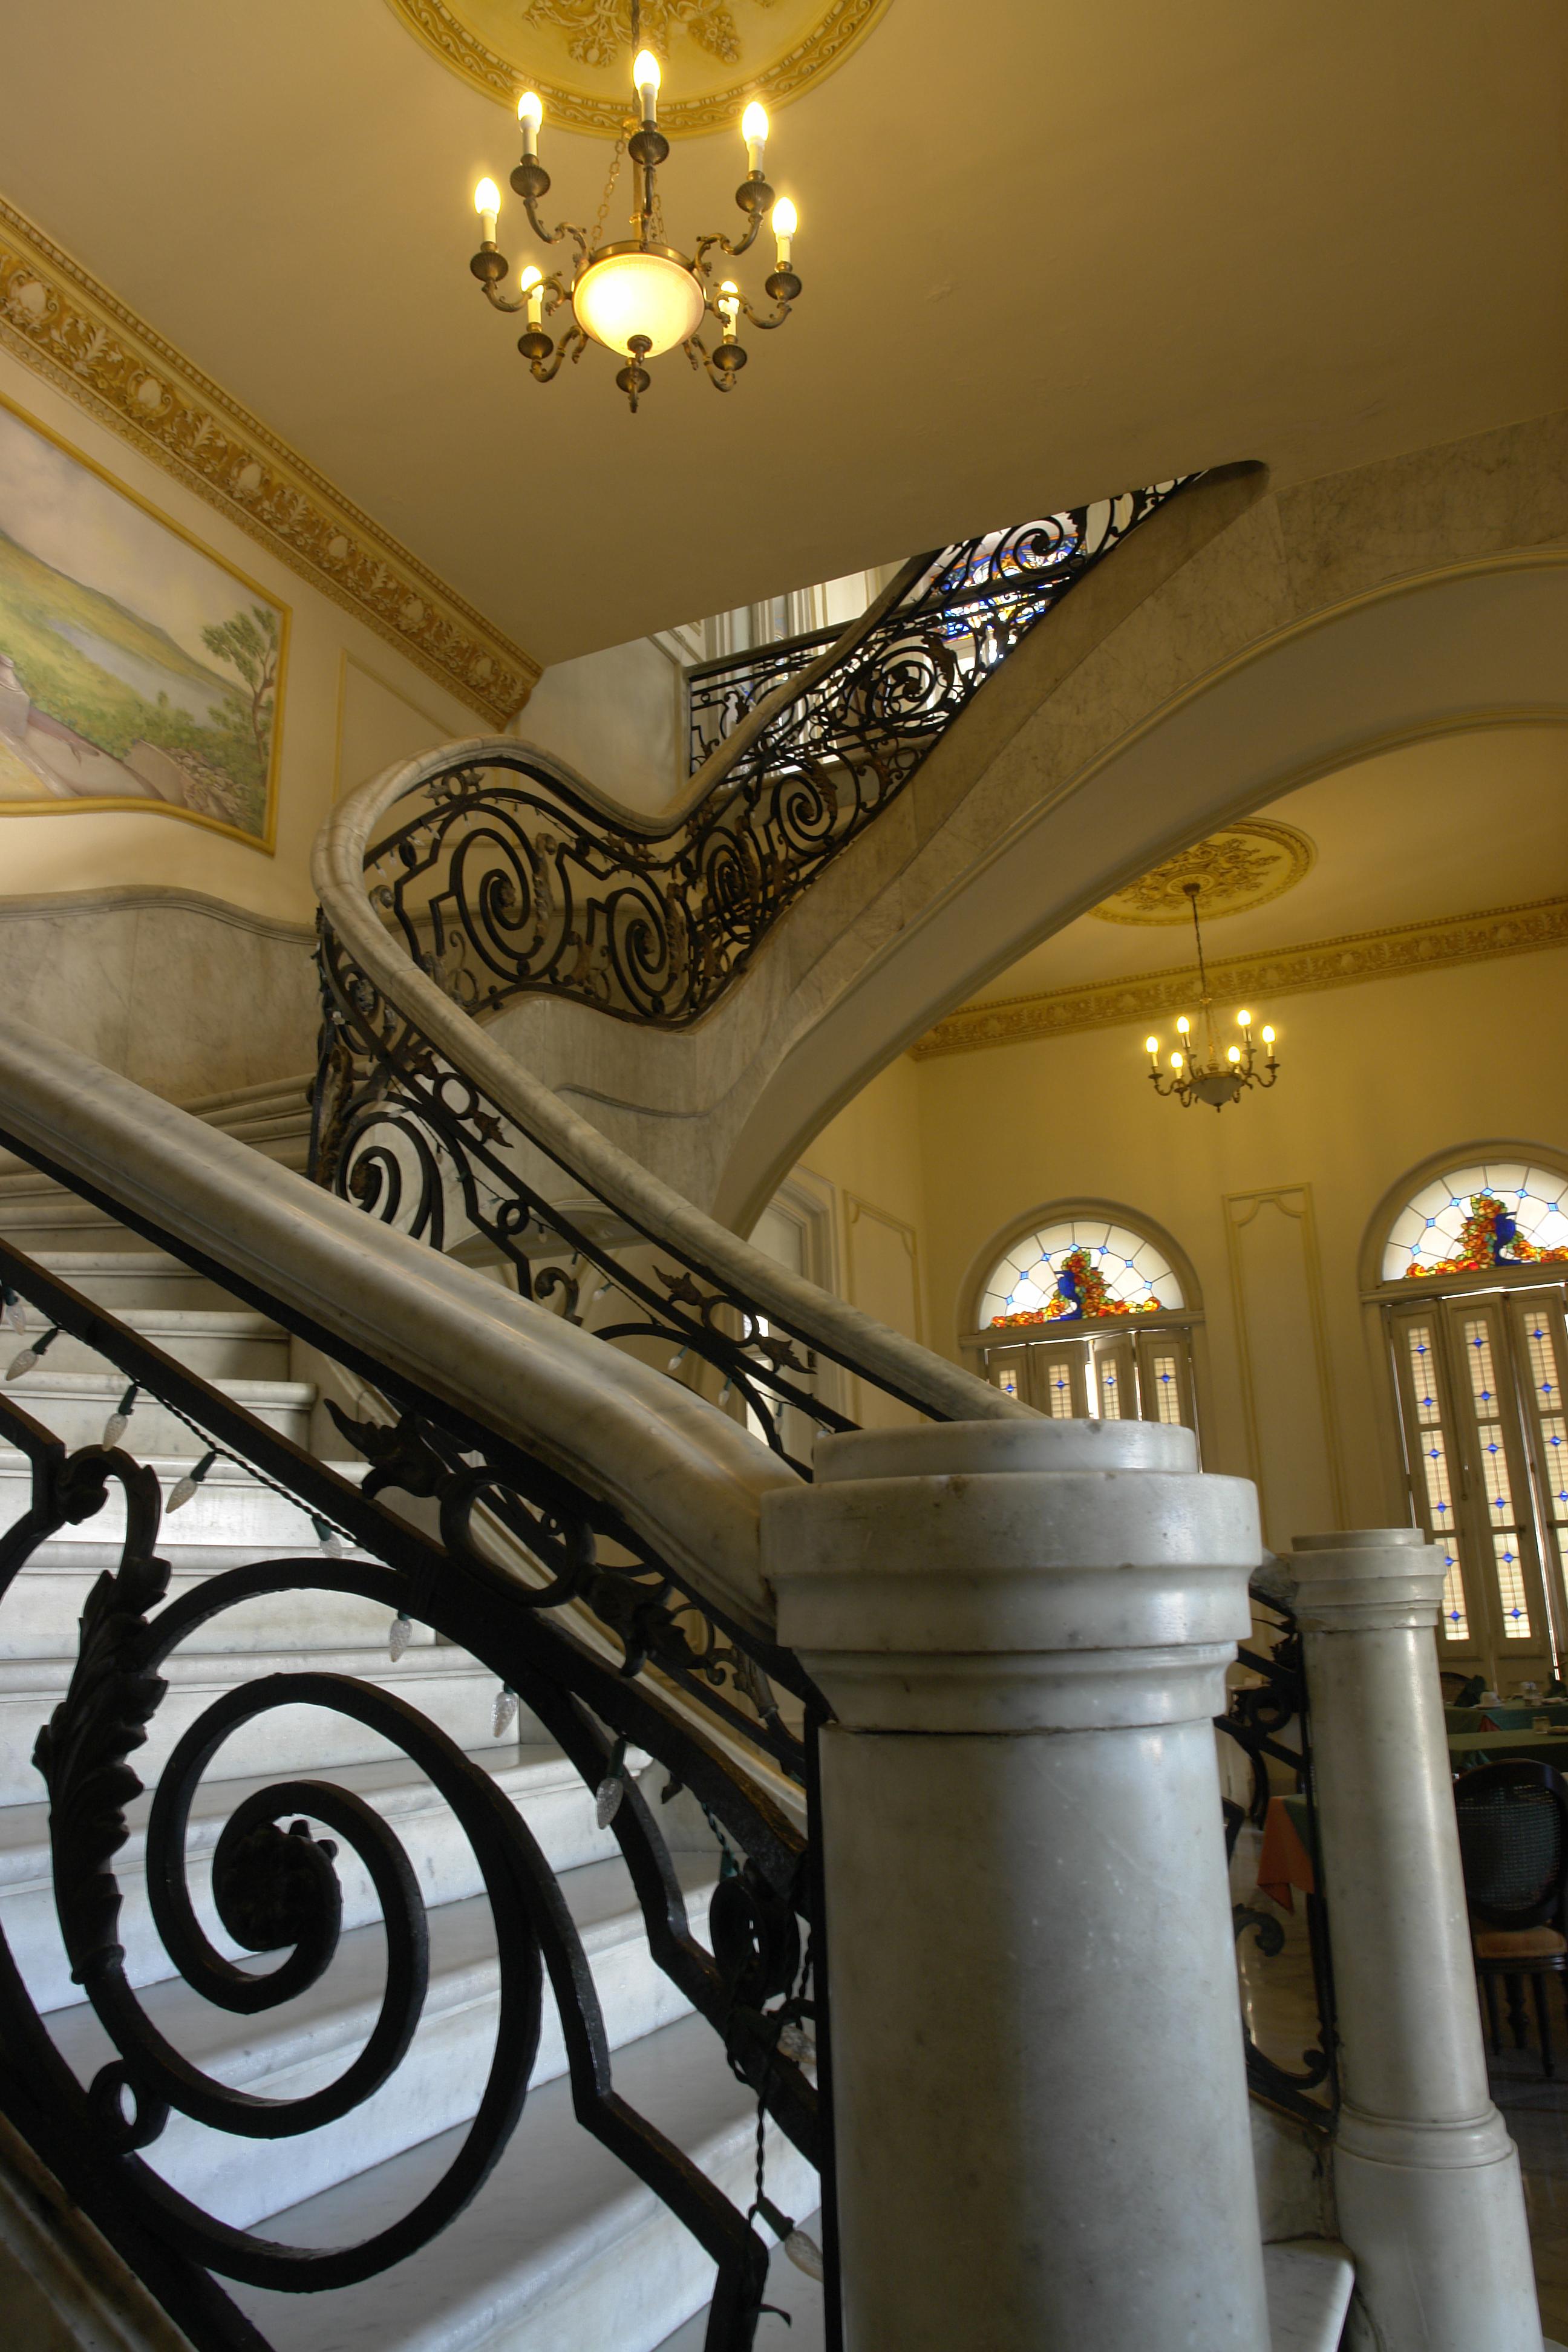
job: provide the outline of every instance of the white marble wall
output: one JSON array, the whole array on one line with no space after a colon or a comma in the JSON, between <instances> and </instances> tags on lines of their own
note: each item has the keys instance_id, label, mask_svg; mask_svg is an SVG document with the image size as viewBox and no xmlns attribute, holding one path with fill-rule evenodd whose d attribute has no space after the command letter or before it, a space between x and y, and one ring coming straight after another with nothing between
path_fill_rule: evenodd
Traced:
<instances>
[{"instance_id":1,"label":"white marble wall","mask_svg":"<svg viewBox=\"0 0 1568 2352\"><path fill-rule=\"evenodd\" d=\"M303 1072L313 1065L318 1015L310 929L245 912L194 892L132 887L43 898L0 899L0 1009L171 1100L184 1101Z\"/></svg>"}]
</instances>

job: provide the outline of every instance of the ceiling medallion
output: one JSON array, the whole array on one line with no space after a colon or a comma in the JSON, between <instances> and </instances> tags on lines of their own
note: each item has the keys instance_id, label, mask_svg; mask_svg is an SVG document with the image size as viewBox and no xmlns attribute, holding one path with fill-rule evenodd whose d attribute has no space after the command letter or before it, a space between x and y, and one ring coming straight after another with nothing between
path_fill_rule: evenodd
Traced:
<instances>
[{"instance_id":1,"label":"ceiling medallion","mask_svg":"<svg viewBox=\"0 0 1568 2352\"><path fill-rule=\"evenodd\" d=\"M492 307L505 313L527 312L518 348L537 382L551 382L569 356L575 364L591 340L625 357L616 380L634 414L651 380L643 362L681 345L694 369L704 369L718 390L731 392L749 355L737 338L741 315L761 331L782 326L803 287L791 264L798 215L789 198L775 199L761 168L770 131L766 110L753 99L740 117L748 168L734 198L748 225L736 243L715 232L698 238L691 258L668 243L656 176L670 148L659 126L660 66L650 50L639 47L630 70L637 105L613 158L597 219L591 232L564 220L547 229L536 208L552 184L537 153L544 107L537 91L526 90L516 102L523 154L509 177L534 236L547 247L569 237L575 254L567 274L521 266L515 296L502 291L510 267L496 243L500 194L490 178L480 180L473 198L481 224L481 245L468 264ZM772 312L756 312L731 278L712 286L712 252L737 259L752 247L768 214L775 246L775 267L764 281ZM605 238L605 226L614 199L624 151L632 166L631 238ZM697 332L706 316L714 319L721 334L711 352ZM543 320L564 308L571 314L558 344ZM631 32L640 34L641 4L656 10L659 0L630 0Z\"/></svg>"},{"instance_id":2,"label":"ceiling medallion","mask_svg":"<svg viewBox=\"0 0 1568 2352\"><path fill-rule=\"evenodd\" d=\"M1216 1045L1198 910L1203 884L1191 878L1181 886L1194 931L1200 988L1200 1013L1205 1033L1204 1055L1194 1052L1191 1020L1184 1013L1176 1023L1181 1045L1169 1055L1169 1076L1160 1068L1161 1040L1152 1034L1144 1045L1150 1057L1149 1076L1158 1096L1176 1097L1185 1108L1201 1102L1218 1110L1238 1100L1247 1087L1271 1088L1278 1076L1274 1027L1266 1024L1259 1033L1268 1055L1263 1067L1255 1066L1251 1013L1242 1008L1235 1016L1241 1042L1230 1044L1222 1056Z\"/></svg>"},{"instance_id":3,"label":"ceiling medallion","mask_svg":"<svg viewBox=\"0 0 1568 2352\"><path fill-rule=\"evenodd\" d=\"M1287 824L1263 819L1239 820L1177 854L1090 910L1097 919L1128 925L1184 925L1189 919L1188 884L1198 883L1211 919L1243 913L1277 898L1301 881L1315 862L1315 847L1307 836Z\"/></svg>"},{"instance_id":4,"label":"ceiling medallion","mask_svg":"<svg viewBox=\"0 0 1568 2352\"><path fill-rule=\"evenodd\" d=\"M724 128L753 97L781 107L830 72L879 19L889 0L642 0L642 34L664 62L668 85L659 124L667 137L677 138ZM616 139L625 129L624 56L638 45L632 29L632 0L388 0L405 25L456 73L510 108L525 89L538 92L553 122Z\"/></svg>"}]
</instances>

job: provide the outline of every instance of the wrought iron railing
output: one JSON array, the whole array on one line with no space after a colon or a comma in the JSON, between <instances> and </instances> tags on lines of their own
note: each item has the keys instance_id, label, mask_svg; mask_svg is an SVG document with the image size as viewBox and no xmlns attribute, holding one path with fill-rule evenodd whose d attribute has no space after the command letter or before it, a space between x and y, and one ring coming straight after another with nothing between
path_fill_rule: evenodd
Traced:
<instances>
[{"instance_id":1,"label":"wrought iron railing","mask_svg":"<svg viewBox=\"0 0 1568 2352\"><path fill-rule=\"evenodd\" d=\"M55 1898L70 1968L116 2053L85 2083L60 2053L6 1939L0 1934L0 2102L80 2205L201 2347L266 2352L262 2337L219 2282L314 2294L351 2287L406 2259L452 2221L482 2187L524 2114L547 1978L559 2009L577 2118L689 2229L718 2266L710 2352L742 2352L752 2343L768 2260L757 2217L787 2230L761 2181L749 2211L734 2205L663 2132L620 2096L591 1969L550 1865L512 1802L446 1732L374 1681L307 1670L237 1680L180 1735L160 1777L145 1833L152 1916L174 1971L218 2010L261 2018L326 1976L340 1938L339 1844L358 1857L375 1889L387 1937L384 1986L374 2030L333 2083L297 2097L258 2098L208 2072L167 2042L127 1972L115 1861L141 1782L131 1762L164 1700L170 1656L244 1603L281 1592L353 1594L385 1609L394 1660L416 1620L495 1675L499 1727L521 1702L578 1771L619 1844L654 1960L721 2038L731 2068L781 2129L830 2179L816 1841L795 1825L815 1816L815 1745L823 1703L793 1655L743 1630L690 1591L622 1516L561 1475L134 1212L82 1185L87 1197L310 1342L384 1402L384 1418L334 1417L370 1470L356 1486L16 1249L0 1242L0 1282L15 1321L36 1316L0 1395L0 1439L31 1465L30 1504L0 1539L0 1639L15 1583L59 1529L123 1509L118 1563L92 1586L68 1693L39 1736L35 1759L47 1790ZM216 1843L211 1892L222 1928L246 1953L284 1955L266 1974L227 1958L205 1934L193 1895L185 1836L197 1788L227 1738L280 1709L302 1705L378 1733L432 1782L468 1835L494 1919L500 1998L493 2054L475 2114L443 2173L397 2221L342 2246L285 2245L205 2210L158 2173L158 2142L175 2114L239 2138L288 2139L353 2113L396 2074L417 2034L427 1975L426 1915L415 1870L390 1823L352 1790L288 1775L242 1795ZM130 1394L102 1444L68 1448L25 1408L27 1375L59 1333L83 1344L194 1432L205 1452L182 1482L187 1494L221 1456L297 1504L314 1524L320 1556L267 1559L204 1575L173 1595L158 1547L165 1505L156 1473L124 1447ZM727 1854L710 1911L710 1952L694 1938L669 1848L626 1761L629 1750L653 1757L704 1809ZM418 1532L384 1499L401 1492L438 1512L439 1539ZM789 1693L800 1727L784 1723L777 1692Z\"/></svg>"},{"instance_id":2,"label":"wrought iron railing","mask_svg":"<svg viewBox=\"0 0 1568 2352\"><path fill-rule=\"evenodd\" d=\"M1262 2048L1243 2014L1248 2081L1254 2092L1302 2122L1321 2126L1331 2120L1339 2098L1331 1961L1324 1888L1317 1873L1310 1714L1300 1633L1293 1611L1280 1593L1277 1576L1267 1572L1254 1580L1252 1595L1256 1619L1271 1647L1240 1647L1237 1663L1252 1678L1231 1688L1226 1715L1216 1719L1216 1729L1246 1757L1250 1783L1247 1803L1225 1799L1226 1864L1233 1862L1243 1824L1264 1830L1271 1798L1270 1762L1285 1769L1306 1803L1314 1885L1302 1890L1316 2032L1293 2068ZM1258 1960L1275 1959L1287 1948L1284 1926L1275 1913L1244 1901L1232 1906L1236 1937L1250 1936Z\"/></svg>"},{"instance_id":3,"label":"wrought iron railing","mask_svg":"<svg viewBox=\"0 0 1568 2352\"><path fill-rule=\"evenodd\" d=\"M345 1198L439 1248L479 1234L511 1271L523 1296L647 1353L751 1421L805 1475L811 1432L852 1425L822 1393L821 1359L932 1417L1018 1410L982 1384L823 1300L799 1281L781 1291L777 1272L688 1209L679 1229L631 1169L613 1196L602 1179L608 1148L596 1137L590 1165L583 1131L540 1087L479 1064L476 1024L522 993L548 992L653 1027L683 1027L712 1008L788 908L893 799L1000 661L1119 542L1186 485L1179 480L957 544L914 562L859 623L692 674L692 709L705 755L698 796L663 831L612 816L546 759L500 740L419 764L382 808L354 880L402 953L375 960L346 942L330 881L321 889L322 1053L315 1092L311 1171ZM468 1021L435 1021L426 980Z\"/></svg>"}]
</instances>

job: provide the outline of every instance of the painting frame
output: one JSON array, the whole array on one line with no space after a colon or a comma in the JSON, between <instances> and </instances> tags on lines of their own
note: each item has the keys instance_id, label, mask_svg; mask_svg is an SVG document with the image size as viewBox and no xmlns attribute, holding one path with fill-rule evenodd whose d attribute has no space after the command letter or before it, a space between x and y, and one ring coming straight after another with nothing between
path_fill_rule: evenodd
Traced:
<instances>
[{"instance_id":1,"label":"painting frame","mask_svg":"<svg viewBox=\"0 0 1568 2352\"><path fill-rule=\"evenodd\" d=\"M131 793L8 799L0 794L0 818L118 813L154 814L193 824L268 856L275 856L286 696L293 614L292 606L34 413L0 388L0 411L96 479L278 615L278 639L261 827L258 831L203 810L156 796Z\"/></svg>"}]
</instances>

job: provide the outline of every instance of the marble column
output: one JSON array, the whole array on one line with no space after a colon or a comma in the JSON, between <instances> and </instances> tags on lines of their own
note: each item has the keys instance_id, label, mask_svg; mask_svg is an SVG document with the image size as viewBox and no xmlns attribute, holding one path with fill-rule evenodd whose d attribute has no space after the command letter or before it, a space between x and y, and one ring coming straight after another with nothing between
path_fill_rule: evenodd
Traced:
<instances>
[{"instance_id":1,"label":"marble column","mask_svg":"<svg viewBox=\"0 0 1568 2352\"><path fill-rule=\"evenodd\" d=\"M1437 1553L1415 1529L1374 1529L1297 1538L1292 1560L1310 1708L1318 1827L1334 1973L1342 2099L1333 2168L1342 2235L1355 2257L1359 2294L1347 2345L1404 2352L1541 2352L1542 2336L1517 2152L1489 2095L1470 1947L1434 1635L1443 1585Z\"/></svg>"},{"instance_id":2,"label":"marble column","mask_svg":"<svg viewBox=\"0 0 1568 2352\"><path fill-rule=\"evenodd\" d=\"M822 1738L822 1795L846 2345L855 2352L1081 2352L1091 2345L1157 2352L1266 2352L1268 2338L1214 1733L1226 1665L1249 1623L1247 1575L1260 1557L1256 1499L1247 1482L1197 1475L1189 1433L1140 1423L1036 1421L858 1433L818 1441L815 1486L769 1494L764 1504L764 1570L779 1598L779 1637L800 1654L837 1714Z\"/></svg>"}]
</instances>

